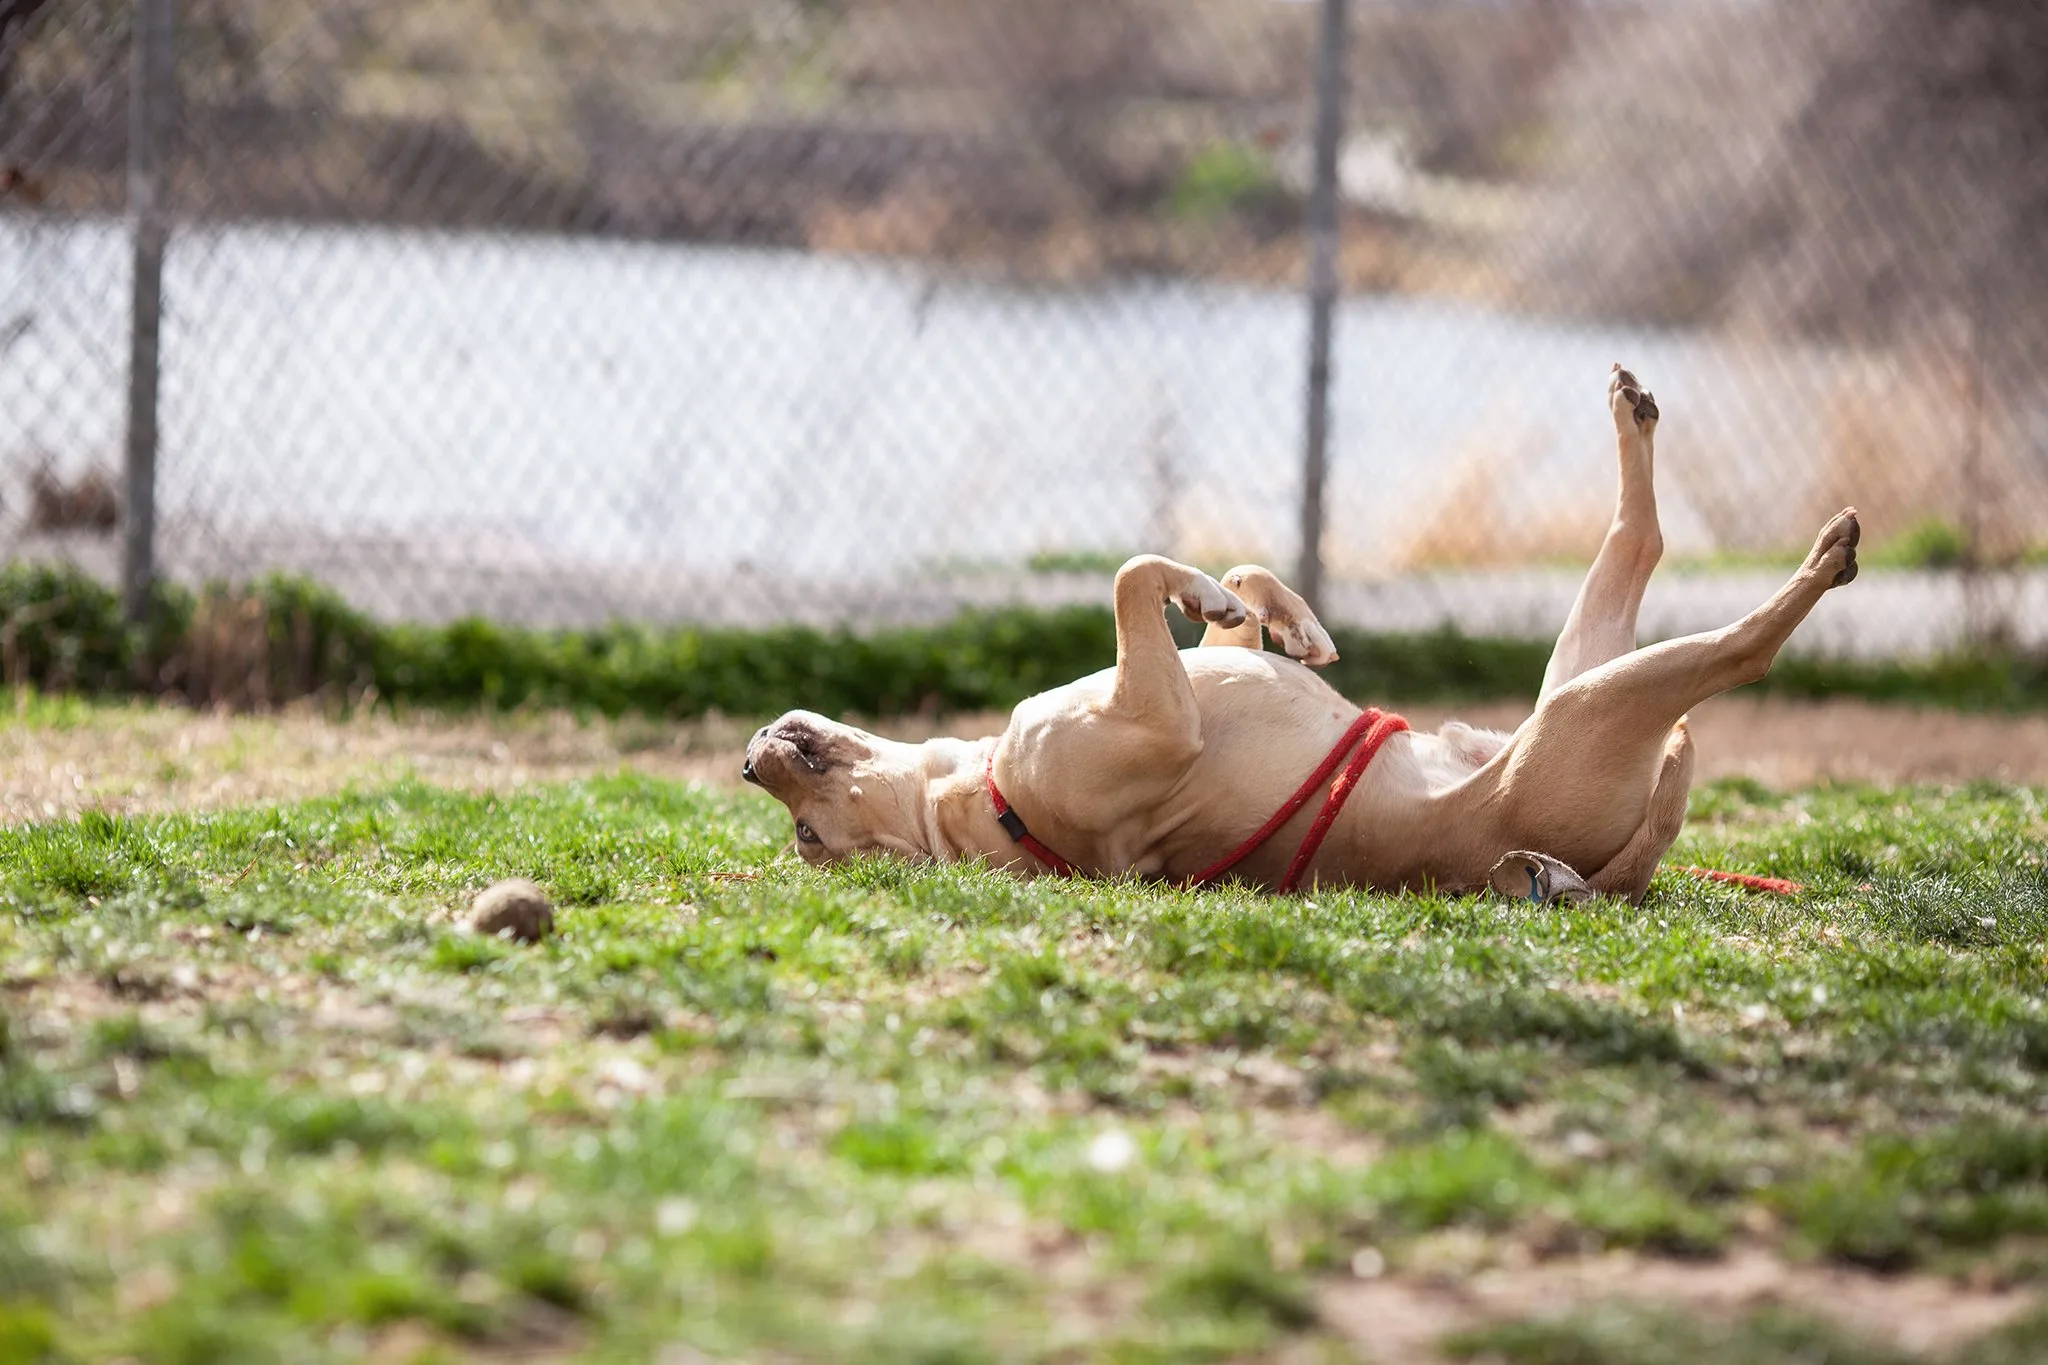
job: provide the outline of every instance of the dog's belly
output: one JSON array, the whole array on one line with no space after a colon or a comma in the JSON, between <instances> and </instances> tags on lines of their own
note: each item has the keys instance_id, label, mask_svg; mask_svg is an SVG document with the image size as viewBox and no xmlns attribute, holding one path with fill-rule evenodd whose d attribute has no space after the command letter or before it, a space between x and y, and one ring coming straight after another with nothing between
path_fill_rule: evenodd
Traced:
<instances>
[{"instance_id":1,"label":"dog's belly","mask_svg":"<svg viewBox=\"0 0 2048 1365\"><path fill-rule=\"evenodd\" d=\"M1146 854L1134 869L1170 879L1193 875L1234 850L1273 815L1339 744L1359 711L1309 670L1278 655L1211 648L1183 653L1203 716L1204 749L1154 817ZM1445 827L1455 809L1472 803L1471 780L1507 744L1508 736L1453 724L1438 734L1397 733L1382 747L1353 791L1314 868L1323 880L1387 887L1445 881L1446 864L1461 862L1463 840ZM1323 805L1328 783L1320 785L1301 810L1237 868L1235 874L1252 883L1277 885Z\"/></svg>"},{"instance_id":2,"label":"dog's belly","mask_svg":"<svg viewBox=\"0 0 2048 1365\"><path fill-rule=\"evenodd\" d=\"M1467 867L1480 856L1466 847L1485 825L1483 796L1473 791L1480 767L1435 735L1403 732L1387 740L1351 792L1313 863L1308 882L1341 883L1386 889L1463 885L1485 874L1485 866ZM1192 875L1238 847L1292 796L1342 735L1342 730L1316 753L1296 752L1285 761L1272 752L1240 755L1235 744L1212 747L1190 771L1184 790L1185 809L1164 809L1154 866L1168 879ZM1331 783L1319 784L1300 810L1239 866L1235 875L1255 884L1277 886L1325 803Z\"/></svg>"},{"instance_id":3,"label":"dog's belly","mask_svg":"<svg viewBox=\"0 0 2048 1365\"><path fill-rule=\"evenodd\" d=\"M1234 648L1204 648L1181 652L1201 718L1200 750L1181 769L1145 739L1135 750L1124 746L1135 737L1103 717L1116 675L1109 669L1019 704L1006 741L1033 832L1079 865L1108 876L1126 872L1171 880L1191 877L1233 852L1272 817L1330 754L1360 713L1313 672L1285 656ZM1384 744L1352 793L1314 866L1313 879L1386 888L1452 883L1448 873L1462 870L1462 843L1473 828L1474 779L1507 737L1454 725L1437 734L1397 733ZM1230 874L1252 884L1277 887L1323 804L1327 783Z\"/></svg>"}]
</instances>

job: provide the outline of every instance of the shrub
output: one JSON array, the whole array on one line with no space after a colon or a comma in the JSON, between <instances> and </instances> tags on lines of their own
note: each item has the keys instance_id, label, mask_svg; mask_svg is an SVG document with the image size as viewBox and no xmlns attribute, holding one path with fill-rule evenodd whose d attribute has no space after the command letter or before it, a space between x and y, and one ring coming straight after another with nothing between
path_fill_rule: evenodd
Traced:
<instances>
[{"instance_id":1,"label":"shrub","mask_svg":"<svg viewBox=\"0 0 2048 1365\"><path fill-rule=\"evenodd\" d=\"M160 586L146 626L125 625L115 595L74 568L15 565L0 571L0 659L6 682L53 691L175 695L197 704L261 707L311 695L349 704L370 700L438 707L553 707L680 718L716 711L752 717L802 707L833 714L881 715L999 709L1114 663L1114 618L1106 607L971 609L941 624L859 633L789 626L752 630L612 624L581 630L529 630L472 618L443 626L377 624L320 584L277 574L244 588ZM1370 701L1534 699L1549 655L1549 642L1468 637L1449 628L1411 636L1332 631L1341 658L1322 675L1345 696ZM1996 709L2048 706L2048 659L2011 653L1976 653L1919 663L1781 659L1763 688L1794 696L1842 695ZM1182 644L1199 639L1200 628L1170 612L1166 616Z\"/></svg>"},{"instance_id":2,"label":"shrub","mask_svg":"<svg viewBox=\"0 0 2048 1365\"><path fill-rule=\"evenodd\" d=\"M1283 193L1269 160L1256 149L1237 142L1221 141L1206 145L1190 157L1173 186L1170 199L1175 214L1186 217L1211 218L1234 210L1263 208Z\"/></svg>"},{"instance_id":3,"label":"shrub","mask_svg":"<svg viewBox=\"0 0 2048 1365\"><path fill-rule=\"evenodd\" d=\"M33 684L47 689L96 693L125 690L135 684L131 665L138 652L114 594L84 573L68 566L15 563L0 570L0 673L10 685Z\"/></svg>"}]
</instances>

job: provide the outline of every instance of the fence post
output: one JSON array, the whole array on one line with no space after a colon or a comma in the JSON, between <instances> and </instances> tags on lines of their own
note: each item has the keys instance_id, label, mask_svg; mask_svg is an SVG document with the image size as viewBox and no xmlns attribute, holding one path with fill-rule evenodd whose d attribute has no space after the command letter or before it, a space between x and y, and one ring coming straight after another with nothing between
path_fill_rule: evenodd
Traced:
<instances>
[{"instance_id":1,"label":"fence post","mask_svg":"<svg viewBox=\"0 0 2048 1365\"><path fill-rule=\"evenodd\" d=\"M1310 332L1306 403L1306 440L1300 530L1300 560L1296 576L1297 589L1313 608L1320 605L1323 574L1322 549L1329 415L1333 316L1338 290L1337 265L1339 242L1338 163L1344 93L1344 51L1348 27L1348 0L1322 0L1314 141L1314 181L1308 213Z\"/></svg>"},{"instance_id":2,"label":"fence post","mask_svg":"<svg viewBox=\"0 0 2048 1365\"><path fill-rule=\"evenodd\" d=\"M133 245L130 361L125 472L125 535L121 575L126 618L139 625L149 616L154 578L155 474L158 434L158 394L162 267L167 231L163 200L164 150L173 116L174 72L173 50L174 0L136 0L131 72L127 198Z\"/></svg>"}]
</instances>

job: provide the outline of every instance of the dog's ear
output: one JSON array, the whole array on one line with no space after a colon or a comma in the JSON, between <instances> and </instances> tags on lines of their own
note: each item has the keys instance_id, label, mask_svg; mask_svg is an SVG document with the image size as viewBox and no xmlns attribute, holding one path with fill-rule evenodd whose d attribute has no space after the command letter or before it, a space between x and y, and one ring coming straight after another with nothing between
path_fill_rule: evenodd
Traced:
<instances>
[{"instance_id":1,"label":"dog's ear","mask_svg":"<svg viewBox=\"0 0 2048 1365\"><path fill-rule=\"evenodd\" d=\"M1592 899L1598 894L1568 865L1548 855L1530 851L1514 851L1503 856L1493 867L1489 875L1489 885L1497 892L1511 899L1526 900L1540 905L1577 904Z\"/></svg>"}]
</instances>

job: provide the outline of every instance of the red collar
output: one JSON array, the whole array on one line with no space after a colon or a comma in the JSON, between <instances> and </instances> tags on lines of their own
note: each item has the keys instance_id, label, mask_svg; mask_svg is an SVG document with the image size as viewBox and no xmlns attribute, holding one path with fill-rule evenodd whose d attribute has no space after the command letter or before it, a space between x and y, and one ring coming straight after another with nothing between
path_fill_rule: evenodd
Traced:
<instances>
[{"instance_id":1,"label":"red collar","mask_svg":"<svg viewBox=\"0 0 2048 1365\"><path fill-rule=\"evenodd\" d=\"M1349 753L1352 758L1334 784L1281 882L1280 891L1292 893L1370 762L1389 737L1410 727L1402 717L1368 708L1359 715L1314 772L1268 820L1234 851L1187 879L1185 886L1201 886L1221 877L1253 853L1294 816ZM1005 800L993 777L994 746L991 747L985 773L986 785L998 819L1012 839L1061 876L1078 876L1072 864L1031 835L1023 820Z\"/></svg>"},{"instance_id":2,"label":"red collar","mask_svg":"<svg viewBox=\"0 0 2048 1365\"><path fill-rule=\"evenodd\" d=\"M991 745L985 772L986 785L999 822L1014 841L1022 846L1059 875L1070 877L1078 875L1070 863L1030 834L1023 820L1006 801L999 789L993 775L993 763L996 745Z\"/></svg>"}]
</instances>

